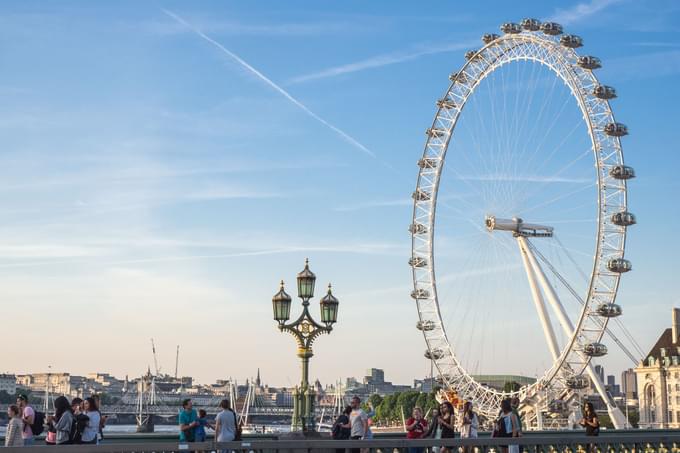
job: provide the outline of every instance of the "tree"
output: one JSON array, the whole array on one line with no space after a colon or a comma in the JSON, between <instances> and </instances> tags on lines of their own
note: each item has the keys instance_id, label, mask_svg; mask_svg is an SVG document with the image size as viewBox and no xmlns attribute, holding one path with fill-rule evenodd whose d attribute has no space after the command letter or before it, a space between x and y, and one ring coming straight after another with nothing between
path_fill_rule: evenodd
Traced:
<instances>
[{"instance_id":1,"label":"tree","mask_svg":"<svg viewBox=\"0 0 680 453\"><path fill-rule=\"evenodd\" d=\"M515 392L520 390L521 386L518 382L512 381L506 381L504 385L504 392Z\"/></svg>"}]
</instances>

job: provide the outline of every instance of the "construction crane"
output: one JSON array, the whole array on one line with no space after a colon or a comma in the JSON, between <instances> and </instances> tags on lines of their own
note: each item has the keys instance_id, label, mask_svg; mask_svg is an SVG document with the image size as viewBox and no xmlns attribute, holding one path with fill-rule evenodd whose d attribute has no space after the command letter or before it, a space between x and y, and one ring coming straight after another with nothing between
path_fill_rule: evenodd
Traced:
<instances>
[{"instance_id":1,"label":"construction crane","mask_svg":"<svg viewBox=\"0 0 680 453\"><path fill-rule=\"evenodd\" d=\"M178 345L177 344L176 354L175 371L174 376L176 380L178 377L178 366L179 350L180 346Z\"/></svg>"},{"instance_id":2,"label":"construction crane","mask_svg":"<svg viewBox=\"0 0 680 453\"><path fill-rule=\"evenodd\" d=\"M158 365L158 362L156 352L155 344L153 338L151 338L151 342L153 355L155 370L155 374L156 376L160 376L160 369Z\"/></svg>"}]
</instances>

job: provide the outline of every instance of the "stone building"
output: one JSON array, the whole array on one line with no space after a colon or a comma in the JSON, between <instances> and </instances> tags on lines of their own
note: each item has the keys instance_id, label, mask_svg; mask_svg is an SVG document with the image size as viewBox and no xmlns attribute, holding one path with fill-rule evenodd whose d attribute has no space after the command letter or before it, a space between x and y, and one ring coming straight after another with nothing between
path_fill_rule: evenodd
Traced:
<instances>
[{"instance_id":1,"label":"stone building","mask_svg":"<svg viewBox=\"0 0 680 453\"><path fill-rule=\"evenodd\" d=\"M635 370L637 381L637 394L639 402L640 419L639 423L641 428L680 428L680 309L672 308L672 327L665 329L655 344L644 359Z\"/></svg>"}]
</instances>

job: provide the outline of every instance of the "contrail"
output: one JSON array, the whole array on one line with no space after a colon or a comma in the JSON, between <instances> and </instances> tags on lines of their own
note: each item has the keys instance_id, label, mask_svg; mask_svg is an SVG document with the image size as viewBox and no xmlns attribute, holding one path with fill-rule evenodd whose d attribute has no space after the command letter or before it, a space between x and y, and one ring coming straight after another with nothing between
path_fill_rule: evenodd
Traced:
<instances>
[{"instance_id":1,"label":"contrail","mask_svg":"<svg viewBox=\"0 0 680 453\"><path fill-rule=\"evenodd\" d=\"M278 92L310 116L336 133L348 142L373 158L377 157L374 153L361 143L340 129L319 116L270 79L249 64L241 58L207 35L174 13L165 9L161 9L164 13L179 23L185 26L202 38L216 47L237 62L272 88Z\"/></svg>"}]
</instances>

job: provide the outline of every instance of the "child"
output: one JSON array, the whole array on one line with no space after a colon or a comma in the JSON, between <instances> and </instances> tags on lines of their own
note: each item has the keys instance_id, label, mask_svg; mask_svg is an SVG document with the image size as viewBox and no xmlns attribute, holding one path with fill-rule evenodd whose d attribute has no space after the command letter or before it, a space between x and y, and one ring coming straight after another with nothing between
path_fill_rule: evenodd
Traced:
<instances>
[{"instance_id":1,"label":"child","mask_svg":"<svg viewBox=\"0 0 680 453\"><path fill-rule=\"evenodd\" d=\"M22 436L23 422L19 415L21 413L17 405L9 405L7 412L9 419L5 439L5 446L23 446L24 442Z\"/></svg>"},{"instance_id":2,"label":"child","mask_svg":"<svg viewBox=\"0 0 680 453\"><path fill-rule=\"evenodd\" d=\"M198 425L195 429L195 442L206 442L206 427L211 427L207 419L207 414L204 409L200 409L198 412L199 417L197 421Z\"/></svg>"}]
</instances>

